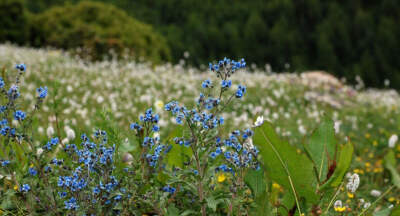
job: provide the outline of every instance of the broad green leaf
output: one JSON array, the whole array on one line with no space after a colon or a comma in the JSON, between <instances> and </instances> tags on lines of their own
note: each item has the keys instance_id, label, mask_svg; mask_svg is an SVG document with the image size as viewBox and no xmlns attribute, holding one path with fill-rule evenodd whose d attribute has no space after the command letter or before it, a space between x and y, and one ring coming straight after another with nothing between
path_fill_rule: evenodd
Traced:
<instances>
[{"instance_id":1,"label":"broad green leaf","mask_svg":"<svg viewBox=\"0 0 400 216\"><path fill-rule=\"evenodd\" d=\"M398 188L400 188L400 176L397 170L396 169L396 164L395 153L391 150L386 154L385 161L385 167L390 171L392 179L392 183Z\"/></svg>"},{"instance_id":2,"label":"broad green leaf","mask_svg":"<svg viewBox=\"0 0 400 216\"><path fill-rule=\"evenodd\" d=\"M320 190L322 190L326 189L330 187L336 187L340 185L342 181L345 174L350 166L354 149L353 144L349 142L343 146L340 151L340 156L339 154L338 162L333 174L325 184L321 186Z\"/></svg>"},{"instance_id":3,"label":"broad green leaf","mask_svg":"<svg viewBox=\"0 0 400 216\"><path fill-rule=\"evenodd\" d=\"M179 209L176 208L175 205L170 205L167 209L167 215L170 216L178 216L179 214Z\"/></svg>"},{"instance_id":4,"label":"broad green leaf","mask_svg":"<svg viewBox=\"0 0 400 216\"><path fill-rule=\"evenodd\" d=\"M281 141L275 132L271 124L265 121L264 124L256 128L253 140L254 144L258 147L262 159L263 167L265 170L268 177L272 180L278 183L291 192L292 197L296 194L298 202L301 198L305 198L307 202L312 204L318 202L318 197L316 193L316 189L317 181L313 169L313 164L307 156L303 154L298 154L295 147L291 146L288 142Z\"/></svg>"},{"instance_id":5,"label":"broad green leaf","mask_svg":"<svg viewBox=\"0 0 400 216\"><path fill-rule=\"evenodd\" d=\"M219 202L212 196L206 198L207 206L213 210L215 213L218 204Z\"/></svg>"},{"instance_id":6,"label":"broad green leaf","mask_svg":"<svg viewBox=\"0 0 400 216\"><path fill-rule=\"evenodd\" d=\"M303 146L312 160L314 164L320 182L324 182L326 180L329 166L329 162L334 161L335 159L335 151L337 143L335 139L334 132L334 124L332 120L326 118L313 133L309 139L309 141Z\"/></svg>"},{"instance_id":7,"label":"broad green leaf","mask_svg":"<svg viewBox=\"0 0 400 216\"><path fill-rule=\"evenodd\" d=\"M190 158L193 154L192 149L189 147L182 146L173 142L174 137L181 137L183 134L183 128L179 126L177 126L173 132L168 136L168 141L172 147L170 151L167 153L166 158L167 163L172 167L174 166L178 167L183 168L184 164L188 157Z\"/></svg>"},{"instance_id":8,"label":"broad green leaf","mask_svg":"<svg viewBox=\"0 0 400 216\"><path fill-rule=\"evenodd\" d=\"M392 212L391 212L390 216L396 216L400 215L400 205L399 205L393 209L392 208Z\"/></svg>"},{"instance_id":9,"label":"broad green leaf","mask_svg":"<svg viewBox=\"0 0 400 216\"><path fill-rule=\"evenodd\" d=\"M245 182L250 188L255 198L256 198L266 193L266 183L264 179L264 174L263 170L259 169L261 170L249 170L246 174L245 179L244 177Z\"/></svg>"},{"instance_id":10,"label":"broad green leaf","mask_svg":"<svg viewBox=\"0 0 400 216\"><path fill-rule=\"evenodd\" d=\"M387 208L382 210L381 210L373 213L373 216L389 216L391 212L391 209Z\"/></svg>"},{"instance_id":11,"label":"broad green leaf","mask_svg":"<svg viewBox=\"0 0 400 216\"><path fill-rule=\"evenodd\" d=\"M267 189L266 179L264 177L264 173L262 169L258 170L249 170L246 174L245 179L244 177L245 182L250 188L254 196L254 201L256 205L256 207L254 210L254 215L267 216L271 215L272 213L271 205L269 201Z\"/></svg>"}]
</instances>

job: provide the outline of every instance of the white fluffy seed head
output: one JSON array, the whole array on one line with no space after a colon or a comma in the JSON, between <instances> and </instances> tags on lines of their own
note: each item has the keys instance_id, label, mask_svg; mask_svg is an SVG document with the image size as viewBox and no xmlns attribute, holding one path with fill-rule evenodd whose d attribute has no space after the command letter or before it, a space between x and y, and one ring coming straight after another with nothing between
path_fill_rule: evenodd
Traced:
<instances>
[{"instance_id":1,"label":"white fluffy seed head","mask_svg":"<svg viewBox=\"0 0 400 216\"><path fill-rule=\"evenodd\" d=\"M398 136L395 134L394 134L389 138L388 145L390 148L394 148L398 140Z\"/></svg>"},{"instance_id":2,"label":"white fluffy seed head","mask_svg":"<svg viewBox=\"0 0 400 216\"><path fill-rule=\"evenodd\" d=\"M52 137L54 135L54 131L55 132L53 127L51 126L49 126L46 131L48 137Z\"/></svg>"},{"instance_id":3,"label":"white fluffy seed head","mask_svg":"<svg viewBox=\"0 0 400 216\"><path fill-rule=\"evenodd\" d=\"M348 178L348 182L346 186L347 190L351 192L351 193L355 193L355 192L359 186L360 180L359 175L356 173L355 173Z\"/></svg>"}]
</instances>

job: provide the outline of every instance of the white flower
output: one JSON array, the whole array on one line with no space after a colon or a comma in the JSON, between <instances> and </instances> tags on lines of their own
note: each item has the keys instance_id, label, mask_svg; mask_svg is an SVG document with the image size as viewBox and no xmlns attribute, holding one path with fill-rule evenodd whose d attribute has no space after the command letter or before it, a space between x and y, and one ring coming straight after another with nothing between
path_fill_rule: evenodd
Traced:
<instances>
[{"instance_id":1,"label":"white flower","mask_svg":"<svg viewBox=\"0 0 400 216\"><path fill-rule=\"evenodd\" d=\"M61 144L65 144L69 143L69 139L68 138L64 138L61 142L63 143Z\"/></svg>"},{"instance_id":2,"label":"white flower","mask_svg":"<svg viewBox=\"0 0 400 216\"><path fill-rule=\"evenodd\" d=\"M336 202L335 200L334 207L335 208L341 208L342 206L343 205L341 200L337 200Z\"/></svg>"},{"instance_id":3,"label":"white flower","mask_svg":"<svg viewBox=\"0 0 400 216\"><path fill-rule=\"evenodd\" d=\"M255 127L261 126L262 125L264 121L264 117L262 116L258 116L255 123L254 124Z\"/></svg>"},{"instance_id":4,"label":"white flower","mask_svg":"<svg viewBox=\"0 0 400 216\"><path fill-rule=\"evenodd\" d=\"M398 136L394 134L389 138L388 145L390 148L394 148L394 145L395 147L397 140L398 142Z\"/></svg>"},{"instance_id":5,"label":"white flower","mask_svg":"<svg viewBox=\"0 0 400 216\"><path fill-rule=\"evenodd\" d=\"M70 129L72 128L67 128L66 132L68 140L69 139L70 140L74 140L75 138L75 134L74 130Z\"/></svg>"},{"instance_id":6,"label":"white flower","mask_svg":"<svg viewBox=\"0 0 400 216\"><path fill-rule=\"evenodd\" d=\"M341 122L339 121L335 121L334 124L334 129L336 134L338 134L340 130L340 128Z\"/></svg>"},{"instance_id":7,"label":"white flower","mask_svg":"<svg viewBox=\"0 0 400 216\"><path fill-rule=\"evenodd\" d=\"M38 148L37 151L37 155L40 156L43 152L44 150L42 148Z\"/></svg>"},{"instance_id":8,"label":"white flower","mask_svg":"<svg viewBox=\"0 0 400 216\"><path fill-rule=\"evenodd\" d=\"M55 132L53 127L51 126L49 126L46 131L48 137L52 137L52 136L54 133Z\"/></svg>"},{"instance_id":9,"label":"white flower","mask_svg":"<svg viewBox=\"0 0 400 216\"><path fill-rule=\"evenodd\" d=\"M298 129L301 134L304 135L306 134L306 130L303 125L300 125Z\"/></svg>"},{"instance_id":10,"label":"white flower","mask_svg":"<svg viewBox=\"0 0 400 216\"><path fill-rule=\"evenodd\" d=\"M374 197L379 197L381 194L382 193L378 190L371 190L370 195Z\"/></svg>"},{"instance_id":11,"label":"white flower","mask_svg":"<svg viewBox=\"0 0 400 216\"><path fill-rule=\"evenodd\" d=\"M352 193L354 193L357 189L359 187L360 179L358 174L355 173L348 178L348 182L346 186L347 190L351 192Z\"/></svg>"},{"instance_id":12,"label":"white flower","mask_svg":"<svg viewBox=\"0 0 400 216\"><path fill-rule=\"evenodd\" d=\"M370 207L371 205L371 203L370 202L366 202L363 207L365 209Z\"/></svg>"},{"instance_id":13,"label":"white flower","mask_svg":"<svg viewBox=\"0 0 400 216\"><path fill-rule=\"evenodd\" d=\"M164 105L163 101L159 100L157 100L154 104L155 107L158 112L163 110L164 109Z\"/></svg>"}]
</instances>

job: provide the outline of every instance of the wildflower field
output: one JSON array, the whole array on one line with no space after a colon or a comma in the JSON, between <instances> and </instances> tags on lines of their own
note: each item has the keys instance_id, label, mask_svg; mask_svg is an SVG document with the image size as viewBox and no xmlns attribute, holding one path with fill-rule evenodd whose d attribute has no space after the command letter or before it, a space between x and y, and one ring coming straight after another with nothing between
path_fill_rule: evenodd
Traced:
<instances>
[{"instance_id":1,"label":"wildflower field","mask_svg":"<svg viewBox=\"0 0 400 216\"><path fill-rule=\"evenodd\" d=\"M56 50L22 48L9 45L0 45L0 89L2 94L0 108L0 215L374 215L379 216L400 215L400 144L397 140L400 133L400 95L392 89L364 89L361 79L354 87L316 72L300 74L274 73L269 70L250 69L244 59L233 60L221 58L200 70L182 65L155 65L130 61L126 59L89 62Z\"/></svg>"}]
</instances>

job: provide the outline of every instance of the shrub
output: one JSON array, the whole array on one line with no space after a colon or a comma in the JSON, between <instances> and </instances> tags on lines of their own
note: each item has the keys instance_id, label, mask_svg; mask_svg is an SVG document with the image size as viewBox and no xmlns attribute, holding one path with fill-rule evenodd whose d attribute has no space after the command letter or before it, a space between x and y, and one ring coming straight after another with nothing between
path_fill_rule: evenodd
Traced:
<instances>
[{"instance_id":1,"label":"shrub","mask_svg":"<svg viewBox=\"0 0 400 216\"><path fill-rule=\"evenodd\" d=\"M168 60L170 55L164 38L160 35L154 32L151 26L140 22L132 18L122 11L110 5L92 2L82 2L76 5L66 5L62 7L55 7L35 17L34 22L33 32L35 40L33 45L40 46L51 46L66 49L72 49L83 48L81 53L89 55L92 59L97 60L109 54L112 49L118 57L126 53L136 57L143 57L154 62L158 62L161 60Z\"/></svg>"},{"instance_id":2,"label":"shrub","mask_svg":"<svg viewBox=\"0 0 400 216\"><path fill-rule=\"evenodd\" d=\"M24 43L28 36L28 32L29 25L28 21L27 12L21 0L2 0L0 3L0 12L1 16L0 21L0 42L9 41L21 44Z\"/></svg>"}]
</instances>

